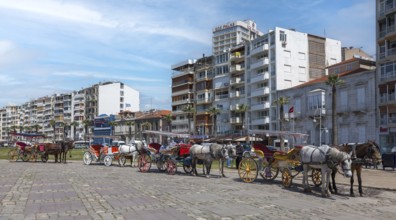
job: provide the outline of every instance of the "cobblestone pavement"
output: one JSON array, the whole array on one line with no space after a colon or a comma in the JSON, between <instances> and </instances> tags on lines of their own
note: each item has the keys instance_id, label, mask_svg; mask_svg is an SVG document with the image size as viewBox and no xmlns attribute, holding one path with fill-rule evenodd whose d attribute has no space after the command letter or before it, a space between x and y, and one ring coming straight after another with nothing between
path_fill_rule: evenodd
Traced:
<instances>
[{"instance_id":1,"label":"cobblestone pavement","mask_svg":"<svg viewBox=\"0 0 396 220\"><path fill-rule=\"evenodd\" d=\"M396 191L390 189L386 190L372 187L364 188L365 197L348 197L349 186L341 183L339 187L340 195L334 195L330 198L321 198L319 188L314 188L313 193L302 193L301 176L296 177L291 188L283 188L279 178L270 183L260 178L251 184L241 182L235 170L226 170L228 178L218 178L217 170L213 170L211 178L200 176L196 177L184 174L182 168L173 176L158 172L155 166L150 173L140 173L136 168L98 165L87 166L78 161L69 162L65 164L11 162L4 160L0 160L0 165L2 169L0 181L0 219L181 219L333 219L396 219ZM396 175L392 170L388 175Z\"/></svg>"}]
</instances>

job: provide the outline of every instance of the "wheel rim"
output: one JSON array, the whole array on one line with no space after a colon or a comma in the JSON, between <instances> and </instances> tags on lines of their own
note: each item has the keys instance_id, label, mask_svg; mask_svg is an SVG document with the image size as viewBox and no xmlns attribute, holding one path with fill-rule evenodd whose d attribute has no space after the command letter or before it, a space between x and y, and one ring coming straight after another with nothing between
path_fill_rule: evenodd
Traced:
<instances>
[{"instance_id":1,"label":"wheel rim","mask_svg":"<svg viewBox=\"0 0 396 220\"><path fill-rule=\"evenodd\" d=\"M28 162L30 158L30 154L27 152L23 152L22 155L22 159L24 162Z\"/></svg>"},{"instance_id":2,"label":"wheel rim","mask_svg":"<svg viewBox=\"0 0 396 220\"><path fill-rule=\"evenodd\" d=\"M270 165L266 167L265 167L263 171L261 172L260 173L261 177L266 180L273 180L278 176L279 170L276 166L276 168L271 165Z\"/></svg>"},{"instance_id":3,"label":"wheel rim","mask_svg":"<svg viewBox=\"0 0 396 220\"><path fill-rule=\"evenodd\" d=\"M92 162L92 158L90 153L89 152L85 152L87 153L84 153L83 160L86 165L88 165Z\"/></svg>"},{"instance_id":4,"label":"wheel rim","mask_svg":"<svg viewBox=\"0 0 396 220\"><path fill-rule=\"evenodd\" d=\"M258 172L258 168L257 164L253 159L249 158L246 158L242 160L239 165L238 173L241 179L245 182L250 183L254 181L257 177Z\"/></svg>"},{"instance_id":5,"label":"wheel rim","mask_svg":"<svg viewBox=\"0 0 396 220\"><path fill-rule=\"evenodd\" d=\"M292 182L292 178L291 173L289 169L284 169L282 172L282 182L285 187L289 188L291 186Z\"/></svg>"},{"instance_id":6,"label":"wheel rim","mask_svg":"<svg viewBox=\"0 0 396 220\"><path fill-rule=\"evenodd\" d=\"M161 161L158 161L156 164L156 165L158 169L158 170L162 172L167 170L167 166L165 162Z\"/></svg>"},{"instance_id":7,"label":"wheel rim","mask_svg":"<svg viewBox=\"0 0 396 220\"><path fill-rule=\"evenodd\" d=\"M10 150L8 154L10 162L11 161L17 161L18 159L18 155L16 150L14 149L15 150Z\"/></svg>"},{"instance_id":8,"label":"wheel rim","mask_svg":"<svg viewBox=\"0 0 396 220\"><path fill-rule=\"evenodd\" d=\"M139 170L142 172L148 172L151 166L151 159L148 154L144 154L139 157Z\"/></svg>"},{"instance_id":9,"label":"wheel rim","mask_svg":"<svg viewBox=\"0 0 396 220\"><path fill-rule=\"evenodd\" d=\"M107 156L104 158L104 162L105 166L111 166L112 162L112 160L111 156Z\"/></svg>"},{"instance_id":10,"label":"wheel rim","mask_svg":"<svg viewBox=\"0 0 396 220\"><path fill-rule=\"evenodd\" d=\"M313 182L315 186L320 186L322 183L321 175L321 171L316 169L312 170L312 182Z\"/></svg>"},{"instance_id":11,"label":"wheel rim","mask_svg":"<svg viewBox=\"0 0 396 220\"><path fill-rule=\"evenodd\" d=\"M168 160L167 165L167 170L168 174L173 175L176 173L177 169L176 163L174 161L170 160Z\"/></svg>"}]
</instances>

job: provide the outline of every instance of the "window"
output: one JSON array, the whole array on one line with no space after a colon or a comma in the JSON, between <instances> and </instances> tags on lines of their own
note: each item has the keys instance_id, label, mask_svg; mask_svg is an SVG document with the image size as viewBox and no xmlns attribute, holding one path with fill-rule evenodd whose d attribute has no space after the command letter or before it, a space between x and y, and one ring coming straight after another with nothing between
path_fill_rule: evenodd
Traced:
<instances>
[{"instance_id":1,"label":"window","mask_svg":"<svg viewBox=\"0 0 396 220\"><path fill-rule=\"evenodd\" d=\"M299 52L298 55L298 59L301 60L305 60L306 58L305 53Z\"/></svg>"},{"instance_id":2,"label":"window","mask_svg":"<svg viewBox=\"0 0 396 220\"><path fill-rule=\"evenodd\" d=\"M285 32L284 31L280 31L280 41L285 42L287 41L287 36Z\"/></svg>"},{"instance_id":3,"label":"window","mask_svg":"<svg viewBox=\"0 0 396 220\"><path fill-rule=\"evenodd\" d=\"M325 101L324 103L325 97L325 91L320 91L322 92L318 92L310 94L309 94L307 98L308 98L308 109L311 110L316 110L318 108L325 108Z\"/></svg>"},{"instance_id":4,"label":"window","mask_svg":"<svg viewBox=\"0 0 396 220\"><path fill-rule=\"evenodd\" d=\"M365 104L366 99L366 95L365 88L358 88L357 91L357 104L359 107L363 107Z\"/></svg>"},{"instance_id":5,"label":"window","mask_svg":"<svg viewBox=\"0 0 396 220\"><path fill-rule=\"evenodd\" d=\"M289 65L284 65L284 72L291 73L291 66Z\"/></svg>"},{"instance_id":6,"label":"window","mask_svg":"<svg viewBox=\"0 0 396 220\"><path fill-rule=\"evenodd\" d=\"M120 96L124 96L124 91L120 91Z\"/></svg>"},{"instance_id":7,"label":"window","mask_svg":"<svg viewBox=\"0 0 396 220\"><path fill-rule=\"evenodd\" d=\"M306 74L306 68L301 66L299 66L299 72L298 70L299 74Z\"/></svg>"}]
</instances>

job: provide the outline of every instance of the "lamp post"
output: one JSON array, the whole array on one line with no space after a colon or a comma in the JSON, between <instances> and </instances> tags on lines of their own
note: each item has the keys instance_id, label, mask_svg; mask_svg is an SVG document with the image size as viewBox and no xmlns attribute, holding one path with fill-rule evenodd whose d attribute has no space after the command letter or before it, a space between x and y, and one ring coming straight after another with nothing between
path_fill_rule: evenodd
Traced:
<instances>
[{"instance_id":1,"label":"lamp post","mask_svg":"<svg viewBox=\"0 0 396 220\"><path fill-rule=\"evenodd\" d=\"M320 110L319 115L319 146L321 146L322 142L322 137L321 132L322 134L321 130L322 131L321 125L322 126L321 124L322 120L322 107L318 108L317 108L314 113L314 118L313 122L316 122L316 114L317 110L321 109Z\"/></svg>"}]
</instances>

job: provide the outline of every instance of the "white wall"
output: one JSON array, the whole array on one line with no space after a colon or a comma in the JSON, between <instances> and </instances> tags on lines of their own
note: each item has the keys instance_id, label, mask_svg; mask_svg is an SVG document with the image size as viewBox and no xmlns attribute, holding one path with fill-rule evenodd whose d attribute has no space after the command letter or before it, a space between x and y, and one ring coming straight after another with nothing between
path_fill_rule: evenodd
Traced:
<instances>
[{"instance_id":1,"label":"white wall","mask_svg":"<svg viewBox=\"0 0 396 220\"><path fill-rule=\"evenodd\" d=\"M123 89L121 89L121 83L111 83L113 84L100 85L98 89L99 90L98 105L98 115L105 114L118 114L122 110L139 111L140 100L139 96L139 92L132 88L125 85ZM123 96L123 101L121 101L121 91L125 92ZM130 104L130 106L126 107L126 104ZM120 106L122 103L122 107Z\"/></svg>"},{"instance_id":2,"label":"white wall","mask_svg":"<svg viewBox=\"0 0 396 220\"><path fill-rule=\"evenodd\" d=\"M341 43L340 41L327 38L326 39L325 45L326 61L326 66L328 66L341 62L342 57L341 54Z\"/></svg>"}]
</instances>

